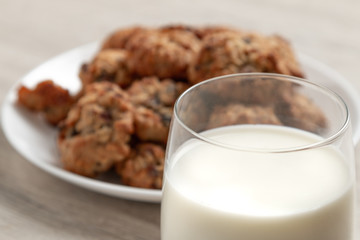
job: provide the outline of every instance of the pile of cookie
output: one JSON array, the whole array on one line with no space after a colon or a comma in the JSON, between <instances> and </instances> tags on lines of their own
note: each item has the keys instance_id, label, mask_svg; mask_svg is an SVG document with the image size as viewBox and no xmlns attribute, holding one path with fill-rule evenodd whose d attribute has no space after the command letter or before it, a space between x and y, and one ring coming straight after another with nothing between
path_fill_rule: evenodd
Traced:
<instances>
[{"instance_id":1,"label":"pile of cookie","mask_svg":"<svg viewBox=\"0 0 360 240\"><path fill-rule=\"evenodd\" d=\"M276 73L304 77L290 44L279 35L268 36L221 26L194 27L178 25L152 28L139 26L119 29L104 40L100 49L91 61L84 63L79 71L82 89L76 96L71 96L67 90L60 87L50 80L41 81L33 90L21 85L18 92L19 103L31 110L43 113L48 122L59 129L58 146L64 168L75 173L89 177L95 177L115 168L120 178L120 183L136 187L161 189L164 163L164 155L174 103L179 95L192 85L213 77L232 73L261 72ZM217 108L212 121L217 122L227 120L217 116L238 115L270 114L257 108L251 109L234 106L228 106L222 109ZM306 105L299 108L308 109L309 102L305 101ZM318 111L313 109L314 114Z\"/></svg>"}]
</instances>

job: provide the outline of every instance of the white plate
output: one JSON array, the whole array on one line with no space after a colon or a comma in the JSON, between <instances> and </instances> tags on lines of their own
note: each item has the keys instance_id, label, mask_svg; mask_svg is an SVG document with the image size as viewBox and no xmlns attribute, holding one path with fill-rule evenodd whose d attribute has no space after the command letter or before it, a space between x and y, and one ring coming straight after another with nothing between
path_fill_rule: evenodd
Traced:
<instances>
[{"instance_id":1,"label":"white plate","mask_svg":"<svg viewBox=\"0 0 360 240\"><path fill-rule=\"evenodd\" d=\"M78 76L79 69L82 63L89 61L98 50L98 43L85 45L62 54L50 60L39 66L29 73L11 88L3 103L2 112L2 125L5 135L14 148L25 158L40 168L60 178L69 182L88 189L113 196L134 200L153 202L161 202L161 190L156 190L144 189L125 186L115 183L108 179L92 179L80 176L64 170L61 166L56 145L56 137L57 131L51 127L42 119L37 115L29 112L16 104L17 94L17 89L21 83L29 87L33 87L40 81L47 79L52 79L58 84L70 90L71 93L76 93L80 87L80 82ZM356 92L349 82L338 73L321 63L309 57L302 54L298 54L299 60L305 72L308 79L326 86L340 94L346 101L350 109L353 126L353 139L356 144L360 140L360 100Z\"/></svg>"}]
</instances>

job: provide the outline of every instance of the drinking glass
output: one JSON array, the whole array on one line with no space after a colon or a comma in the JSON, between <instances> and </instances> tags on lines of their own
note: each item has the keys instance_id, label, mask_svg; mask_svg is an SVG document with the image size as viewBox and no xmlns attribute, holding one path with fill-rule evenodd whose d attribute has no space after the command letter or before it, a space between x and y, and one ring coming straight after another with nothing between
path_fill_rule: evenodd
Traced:
<instances>
[{"instance_id":1,"label":"drinking glass","mask_svg":"<svg viewBox=\"0 0 360 240\"><path fill-rule=\"evenodd\" d=\"M274 74L255 73L227 75L215 78L202 82L192 87L180 96L175 105L167 146L161 212L161 240L343 240L354 240L355 218L355 179L354 146L352 141L349 111L344 101L337 94L326 88L309 81L289 76Z\"/></svg>"}]
</instances>

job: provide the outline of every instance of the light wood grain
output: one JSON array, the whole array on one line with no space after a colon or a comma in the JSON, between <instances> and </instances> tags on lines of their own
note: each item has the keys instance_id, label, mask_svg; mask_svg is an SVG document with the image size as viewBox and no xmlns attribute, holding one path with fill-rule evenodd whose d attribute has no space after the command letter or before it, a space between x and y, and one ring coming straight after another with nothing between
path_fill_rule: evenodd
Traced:
<instances>
[{"instance_id":1,"label":"light wood grain","mask_svg":"<svg viewBox=\"0 0 360 240\"><path fill-rule=\"evenodd\" d=\"M351 82L360 91L360 13L360 2L356 0L332 1L325 0L309 1L295 0L291 1L285 0L224 0L218 1L196 0L175 1L171 0L131 0L104 0L100 1L70 0L55 1L37 0L0 0L0 99L1 103L11 85L33 68L50 58L64 51L89 42L102 39L116 28L138 24L159 25L172 23L205 24L223 24L268 33L278 33L289 39L298 50L318 59L337 70ZM122 239L127 240L160 239L160 205L123 200L99 194L77 187L53 177L32 165L22 157L9 145L1 131L0 136L0 239Z\"/></svg>"}]
</instances>

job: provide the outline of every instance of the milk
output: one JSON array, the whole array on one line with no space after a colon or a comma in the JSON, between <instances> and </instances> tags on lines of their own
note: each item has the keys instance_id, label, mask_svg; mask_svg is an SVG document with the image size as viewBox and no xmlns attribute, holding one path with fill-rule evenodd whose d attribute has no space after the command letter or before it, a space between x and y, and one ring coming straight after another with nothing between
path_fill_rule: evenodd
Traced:
<instances>
[{"instance_id":1,"label":"milk","mask_svg":"<svg viewBox=\"0 0 360 240\"><path fill-rule=\"evenodd\" d=\"M162 240L290 240L352 240L354 195L353 187L354 177L351 173L343 156L333 147L320 148L312 150L276 153L238 151L219 147L196 140L190 140L177 150L168 164L164 177L161 222ZM259 147L268 149L292 147L311 144L322 139L312 134L286 127L253 125L246 127L226 127L204 132L205 136L216 141L236 146Z\"/></svg>"}]
</instances>

